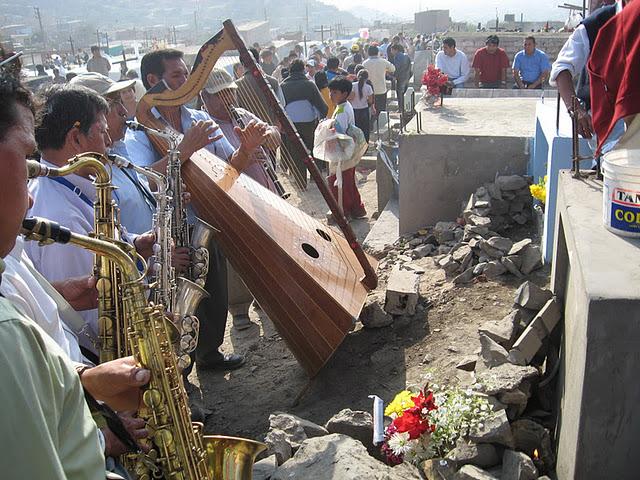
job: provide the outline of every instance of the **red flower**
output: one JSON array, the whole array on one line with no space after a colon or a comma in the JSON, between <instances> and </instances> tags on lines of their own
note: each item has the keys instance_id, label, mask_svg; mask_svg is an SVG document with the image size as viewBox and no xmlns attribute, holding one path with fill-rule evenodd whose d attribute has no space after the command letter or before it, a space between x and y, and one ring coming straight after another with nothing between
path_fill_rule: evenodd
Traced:
<instances>
[{"instance_id":1,"label":"red flower","mask_svg":"<svg viewBox=\"0 0 640 480\"><path fill-rule=\"evenodd\" d=\"M430 64L427 68L423 75L422 80L422 84L426 86L427 90L430 95L436 96L440 94L440 87L448 82L448 76L444 74L438 69L434 65Z\"/></svg>"},{"instance_id":2,"label":"red flower","mask_svg":"<svg viewBox=\"0 0 640 480\"><path fill-rule=\"evenodd\" d=\"M415 407L414 407L405 411L402 416L400 416L393 420L392 425L401 433L408 432L410 439L415 439L419 437L428 430L430 430L430 426L427 420L422 417Z\"/></svg>"}]
</instances>

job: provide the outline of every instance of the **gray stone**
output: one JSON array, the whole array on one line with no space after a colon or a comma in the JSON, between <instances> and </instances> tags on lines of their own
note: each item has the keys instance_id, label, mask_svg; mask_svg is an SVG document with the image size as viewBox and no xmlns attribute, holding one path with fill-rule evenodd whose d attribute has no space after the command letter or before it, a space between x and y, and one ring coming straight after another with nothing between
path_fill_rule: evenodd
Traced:
<instances>
[{"instance_id":1,"label":"gray stone","mask_svg":"<svg viewBox=\"0 0 640 480\"><path fill-rule=\"evenodd\" d=\"M522 274L514 262L510 257L502 257L501 260L502 265L512 274L519 278L523 276ZM513 258L517 258L519 257L515 257Z\"/></svg>"},{"instance_id":2,"label":"gray stone","mask_svg":"<svg viewBox=\"0 0 640 480\"><path fill-rule=\"evenodd\" d=\"M461 268L462 270L466 270L468 268L473 266L474 262L474 255L472 251L470 251L467 254L463 259L461 263Z\"/></svg>"},{"instance_id":3,"label":"gray stone","mask_svg":"<svg viewBox=\"0 0 640 480\"><path fill-rule=\"evenodd\" d=\"M529 396L520 389L516 389L510 392L505 392L498 395L498 400L507 406L507 415L510 420L518 418L526 409L528 402Z\"/></svg>"},{"instance_id":4,"label":"gray stone","mask_svg":"<svg viewBox=\"0 0 640 480\"><path fill-rule=\"evenodd\" d=\"M479 248L480 239L473 237L475 238L471 238L468 242L468 244L472 249L476 248Z\"/></svg>"},{"instance_id":5,"label":"gray stone","mask_svg":"<svg viewBox=\"0 0 640 480\"><path fill-rule=\"evenodd\" d=\"M508 353L502 346L487 336L487 335L480 333L481 355L482 362L485 367L490 368L509 362Z\"/></svg>"},{"instance_id":6,"label":"gray stone","mask_svg":"<svg viewBox=\"0 0 640 480\"><path fill-rule=\"evenodd\" d=\"M432 234L428 234L424 239L423 243L432 245L435 247L439 246L438 245L438 242L436 236Z\"/></svg>"},{"instance_id":7,"label":"gray stone","mask_svg":"<svg viewBox=\"0 0 640 480\"><path fill-rule=\"evenodd\" d=\"M486 200L479 200L475 202L474 207L477 209L487 209L491 207L491 202Z\"/></svg>"},{"instance_id":8,"label":"gray stone","mask_svg":"<svg viewBox=\"0 0 640 480\"><path fill-rule=\"evenodd\" d=\"M475 265L475 266L473 270L473 274L477 276L477 275L481 275L484 271L486 267L489 264L486 262L482 262Z\"/></svg>"},{"instance_id":9,"label":"gray stone","mask_svg":"<svg viewBox=\"0 0 640 480\"><path fill-rule=\"evenodd\" d=\"M502 197L500 187L494 183L489 183L491 184L485 184L485 188L486 188L488 193L492 199L497 200L502 200Z\"/></svg>"},{"instance_id":10,"label":"gray stone","mask_svg":"<svg viewBox=\"0 0 640 480\"><path fill-rule=\"evenodd\" d=\"M433 229L433 233L440 244L450 241L454 239L454 232L459 226L454 222L438 222Z\"/></svg>"},{"instance_id":11,"label":"gray stone","mask_svg":"<svg viewBox=\"0 0 640 480\"><path fill-rule=\"evenodd\" d=\"M520 253L523 249L532 243L532 241L529 237L518 242L514 243L508 253L510 255L516 255Z\"/></svg>"},{"instance_id":12,"label":"gray stone","mask_svg":"<svg viewBox=\"0 0 640 480\"><path fill-rule=\"evenodd\" d=\"M488 227L469 224L467 224L464 228L465 232L475 235L479 235L483 237L487 235L489 231Z\"/></svg>"},{"instance_id":13,"label":"gray stone","mask_svg":"<svg viewBox=\"0 0 640 480\"><path fill-rule=\"evenodd\" d=\"M504 254L508 253L512 247L513 243L509 238L501 237L498 236L489 238L486 242L492 247L499 250Z\"/></svg>"},{"instance_id":14,"label":"gray stone","mask_svg":"<svg viewBox=\"0 0 640 480\"><path fill-rule=\"evenodd\" d=\"M510 349L512 346L515 339L516 330L511 315L508 315L497 321L490 321L483 324L479 329L480 333L484 334L498 343L506 349Z\"/></svg>"},{"instance_id":15,"label":"gray stone","mask_svg":"<svg viewBox=\"0 0 640 480\"><path fill-rule=\"evenodd\" d=\"M460 267L460 264L454 260L452 255L447 255L441 259L437 264L444 270L447 275L451 275L459 271Z\"/></svg>"},{"instance_id":16,"label":"gray stone","mask_svg":"<svg viewBox=\"0 0 640 480\"><path fill-rule=\"evenodd\" d=\"M365 447L358 441L348 436L339 434L332 434L306 440L291 460L280 466L272 476L272 480L310 479L337 480L417 480L421 478L417 469L407 463L392 468L370 456Z\"/></svg>"},{"instance_id":17,"label":"gray stone","mask_svg":"<svg viewBox=\"0 0 640 480\"><path fill-rule=\"evenodd\" d=\"M494 466L498 464L500 460L494 446L489 444L474 444L460 439L456 444L456 447L447 454L446 458L458 468L467 465L473 465L484 468Z\"/></svg>"},{"instance_id":18,"label":"gray stone","mask_svg":"<svg viewBox=\"0 0 640 480\"><path fill-rule=\"evenodd\" d=\"M503 455L502 472L502 478L512 480L537 480L538 476L537 470L531 459L525 454L521 452L516 452L512 450L505 450Z\"/></svg>"},{"instance_id":19,"label":"gray stone","mask_svg":"<svg viewBox=\"0 0 640 480\"><path fill-rule=\"evenodd\" d=\"M514 221L520 225L523 225L527 223L529 219L525 214L521 213L516 213L518 214L513 214L511 217Z\"/></svg>"},{"instance_id":20,"label":"gray stone","mask_svg":"<svg viewBox=\"0 0 640 480\"><path fill-rule=\"evenodd\" d=\"M486 471L475 466L471 465L466 465L460 469L455 476L453 480L499 480L498 478L492 475Z\"/></svg>"},{"instance_id":21,"label":"gray stone","mask_svg":"<svg viewBox=\"0 0 640 480\"><path fill-rule=\"evenodd\" d=\"M369 448L373 446L373 419L370 413L362 411L353 411L350 409L343 409L328 420L325 426L326 430L332 434L337 433L346 435L359 441Z\"/></svg>"},{"instance_id":22,"label":"gray stone","mask_svg":"<svg viewBox=\"0 0 640 480\"><path fill-rule=\"evenodd\" d=\"M414 248L422 244L423 243L423 239L419 237L411 239L408 243L409 247Z\"/></svg>"},{"instance_id":23,"label":"gray stone","mask_svg":"<svg viewBox=\"0 0 640 480\"><path fill-rule=\"evenodd\" d=\"M511 391L519 387L526 380L534 378L538 376L538 371L535 367L514 365L510 363L505 363L494 368L478 373L477 377L478 387L479 391L491 395L495 395L504 392Z\"/></svg>"},{"instance_id":24,"label":"gray stone","mask_svg":"<svg viewBox=\"0 0 640 480\"><path fill-rule=\"evenodd\" d=\"M492 201L491 212L493 216L504 215L509 212L509 202L501 199L496 199Z\"/></svg>"},{"instance_id":25,"label":"gray stone","mask_svg":"<svg viewBox=\"0 0 640 480\"><path fill-rule=\"evenodd\" d=\"M419 246L413 250L412 257L417 259L422 258L431 254L434 252L435 248L433 245L429 244L424 244Z\"/></svg>"},{"instance_id":26,"label":"gray stone","mask_svg":"<svg viewBox=\"0 0 640 480\"><path fill-rule=\"evenodd\" d=\"M325 435L329 433L325 428L312 422L289 413L279 412L275 412L269 416L270 429L280 430L285 432L288 436L289 443L296 449L306 438L310 438Z\"/></svg>"},{"instance_id":27,"label":"gray stone","mask_svg":"<svg viewBox=\"0 0 640 480\"><path fill-rule=\"evenodd\" d=\"M479 187L478 187L475 193L475 194L477 198L484 198L490 195L486 187L482 186Z\"/></svg>"},{"instance_id":28,"label":"gray stone","mask_svg":"<svg viewBox=\"0 0 640 480\"><path fill-rule=\"evenodd\" d=\"M484 269L483 274L488 278L494 278L505 273L507 270L502 263L498 260L489 261Z\"/></svg>"},{"instance_id":29,"label":"gray stone","mask_svg":"<svg viewBox=\"0 0 640 480\"><path fill-rule=\"evenodd\" d=\"M452 253L452 256L453 260L460 263L470 252L471 254L471 247L468 245L462 245Z\"/></svg>"},{"instance_id":30,"label":"gray stone","mask_svg":"<svg viewBox=\"0 0 640 480\"><path fill-rule=\"evenodd\" d=\"M277 468L278 467L277 460L275 455L272 455L257 462L253 465L253 469L252 480L269 480Z\"/></svg>"},{"instance_id":31,"label":"gray stone","mask_svg":"<svg viewBox=\"0 0 640 480\"><path fill-rule=\"evenodd\" d=\"M473 280L474 274L474 268L472 267L467 269L463 272L453 279L453 283L457 285L459 285L467 283Z\"/></svg>"},{"instance_id":32,"label":"gray stone","mask_svg":"<svg viewBox=\"0 0 640 480\"><path fill-rule=\"evenodd\" d=\"M368 296L359 318L365 328L382 328L391 325L395 318L384 310L384 305L386 297L384 293L378 292Z\"/></svg>"},{"instance_id":33,"label":"gray stone","mask_svg":"<svg viewBox=\"0 0 640 480\"><path fill-rule=\"evenodd\" d=\"M468 437L472 441L478 443L485 443L500 444L513 449L514 441L507 415L504 410L500 410L493 413L485 419L483 423L471 430Z\"/></svg>"},{"instance_id":34,"label":"gray stone","mask_svg":"<svg viewBox=\"0 0 640 480\"><path fill-rule=\"evenodd\" d=\"M450 462L445 459L438 458L434 458L424 461L421 466L422 471L427 480L452 480L455 478L456 470L455 466Z\"/></svg>"},{"instance_id":35,"label":"gray stone","mask_svg":"<svg viewBox=\"0 0 640 480\"><path fill-rule=\"evenodd\" d=\"M511 213L518 213L522 211L525 207L525 202L521 200L516 199L510 204L509 211Z\"/></svg>"},{"instance_id":36,"label":"gray stone","mask_svg":"<svg viewBox=\"0 0 640 480\"><path fill-rule=\"evenodd\" d=\"M541 459L547 466L555 465L555 451L549 430L538 423L528 419L519 419L512 423L512 432L514 437L515 449L524 452L532 452L537 448Z\"/></svg>"},{"instance_id":37,"label":"gray stone","mask_svg":"<svg viewBox=\"0 0 640 480\"><path fill-rule=\"evenodd\" d=\"M516 292L514 303L530 310L540 310L553 296L550 291L539 287L535 284L529 281L522 283Z\"/></svg>"},{"instance_id":38,"label":"gray stone","mask_svg":"<svg viewBox=\"0 0 640 480\"><path fill-rule=\"evenodd\" d=\"M480 216L473 214L469 216L469 223L470 223L475 226L481 227L490 228L492 224L491 218L483 216Z\"/></svg>"},{"instance_id":39,"label":"gray stone","mask_svg":"<svg viewBox=\"0 0 640 480\"><path fill-rule=\"evenodd\" d=\"M459 370L467 371L471 372L474 371L478 358L477 356L473 355L472 356L468 356L464 357L457 363L456 368L461 369Z\"/></svg>"},{"instance_id":40,"label":"gray stone","mask_svg":"<svg viewBox=\"0 0 640 480\"><path fill-rule=\"evenodd\" d=\"M540 247L536 245L530 245L523 249L520 255L522 259L522 265L521 270L524 275L528 275L533 271L541 267L542 265L542 256Z\"/></svg>"},{"instance_id":41,"label":"gray stone","mask_svg":"<svg viewBox=\"0 0 640 480\"><path fill-rule=\"evenodd\" d=\"M523 188L528 186L528 181L524 177L516 175L512 175L508 176L498 176L495 182L504 196L505 191L512 191L519 190Z\"/></svg>"},{"instance_id":42,"label":"gray stone","mask_svg":"<svg viewBox=\"0 0 640 480\"><path fill-rule=\"evenodd\" d=\"M451 251L451 247L444 245L439 245L437 249L437 253L440 255L447 254Z\"/></svg>"},{"instance_id":43,"label":"gray stone","mask_svg":"<svg viewBox=\"0 0 640 480\"><path fill-rule=\"evenodd\" d=\"M292 457L293 450L291 445L288 441L288 435L284 432L280 430L270 430L265 437L265 443L267 446L267 452L276 456L278 465L281 465Z\"/></svg>"},{"instance_id":44,"label":"gray stone","mask_svg":"<svg viewBox=\"0 0 640 480\"><path fill-rule=\"evenodd\" d=\"M480 240L480 249L489 257L494 259L498 259L505 255L503 251L492 246L485 240Z\"/></svg>"},{"instance_id":45,"label":"gray stone","mask_svg":"<svg viewBox=\"0 0 640 480\"><path fill-rule=\"evenodd\" d=\"M394 315L414 315L416 306L419 299L419 275L410 271L401 270L394 268L392 271L387 283L385 311Z\"/></svg>"},{"instance_id":46,"label":"gray stone","mask_svg":"<svg viewBox=\"0 0 640 480\"><path fill-rule=\"evenodd\" d=\"M510 352L510 357L514 359L514 363L522 365L528 364L533 358L542 346L544 339L548 336L558 323L561 317L560 308L555 298L551 298L529 324L514 344L513 348Z\"/></svg>"}]
</instances>

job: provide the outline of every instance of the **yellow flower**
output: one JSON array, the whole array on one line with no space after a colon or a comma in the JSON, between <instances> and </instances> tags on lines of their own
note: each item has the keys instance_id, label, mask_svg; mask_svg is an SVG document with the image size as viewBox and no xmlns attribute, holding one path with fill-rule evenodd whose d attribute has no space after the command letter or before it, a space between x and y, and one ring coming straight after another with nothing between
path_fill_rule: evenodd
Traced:
<instances>
[{"instance_id":1,"label":"yellow flower","mask_svg":"<svg viewBox=\"0 0 640 480\"><path fill-rule=\"evenodd\" d=\"M533 197L543 203L546 203L546 188L547 176L544 176L538 183L530 186L530 191Z\"/></svg>"},{"instance_id":2,"label":"yellow flower","mask_svg":"<svg viewBox=\"0 0 640 480\"><path fill-rule=\"evenodd\" d=\"M416 395L408 390L404 390L397 394L393 400L386 408L384 412L385 416L389 416L394 417L401 416L404 411L405 410L414 406L414 403L411 399L411 397Z\"/></svg>"}]
</instances>

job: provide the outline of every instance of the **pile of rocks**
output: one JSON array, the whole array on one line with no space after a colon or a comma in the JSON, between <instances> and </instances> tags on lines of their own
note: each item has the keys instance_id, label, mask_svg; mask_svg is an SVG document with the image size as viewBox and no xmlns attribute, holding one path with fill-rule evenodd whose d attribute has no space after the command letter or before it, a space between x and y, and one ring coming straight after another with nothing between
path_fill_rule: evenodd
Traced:
<instances>
[{"instance_id":1,"label":"pile of rocks","mask_svg":"<svg viewBox=\"0 0 640 480\"><path fill-rule=\"evenodd\" d=\"M532 198L529 190L530 178L515 176L498 176L495 182L479 187L471 197L458 222L439 222L432 228L425 228L412 235L403 236L392 246L375 255L382 259L379 266L383 270L390 265L407 263L426 257L433 257L437 265L445 270L447 275L454 278L454 282L460 284L467 283L479 276L491 279L503 274L510 273L520 278L526 276L543 265L540 246L534 244L530 238L514 241L503 234L515 225L524 225L532 219Z\"/></svg>"},{"instance_id":2,"label":"pile of rocks","mask_svg":"<svg viewBox=\"0 0 640 480\"><path fill-rule=\"evenodd\" d=\"M561 313L551 292L528 281L518 287L511 312L500 320L487 321L478 330L481 347L475 356L461 358L457 366L474 376L472 391L488 400L493 409L491 415L464 438L459 439L455 448L443 458L427 460L419 468L404 464L392 468L383 463L379 447L372 444L373 425L371 413L346 409L333 416L325 425L321 426L287 413L275 413L270 416L270 429L266 437L269 457L256 463L253 474L255 480L302 478L327 479L413 479L426 478L430 480L549 480L547 476L539 476L553 471L555 460L550 431L536 419L546 416L547 412L532 412L528 404L538 388L544 358L542 346L559 321ZM381 293L369 302L363 322L387 321L396 313L409 314L421 304L416 272L393 269L386 296ZM553 365L547 365L547 372L553 371Z\"/></svg>"},{"instance_id":3,"label":"pile of rocks","mask_svg":"<svg viewBox=\"0 0 640 480\"><path fill-rule=\"evenodd\" d=\"M539 477L540 472L551 472L556 463L549 430L531 418L523 417L539 378L539 369L528 364L540 350L545 339L561 318L552 293L526 281L517 291L512 311L501 320L486 322L479 329L481 347L478 356L462 358L457 367L474 373L476 382L472 388L485 396L493 407L492 415L442 459L425 462L424 471L428 479L479 480L527 480L546 479L546 476ZM546 334L540 334L540 327L531 327L540 322L544 323Z\"/></svg>"},{"instance_id":4,"label":"pile of rocks","mask_svg":"<svg viewBox=\"0 0 640 480\"><path fill-rule=\"evenodd\" d=\"M332 417L323 427L288 413L275 413L270 416L270 428L265 440L269 456L254 465L253 480L282 480L296 478L305 478L321 480L347 480L351 479L394 480L418 480L422 478L417 468L408 464L390 468L380 460L379 449L373 445L373 421L370 413L345 409Z\"/></svg>"},{"instance_id":5,"label":"pile of rocks","mask_svg":"<svg viewBox=\"0 0 640 480\"><path fill-rule=\"evenodd\" d=\"M510 176L497 176L495 182L486 184L480 187L470 197L466 207L463 212L463 218L469 224L483 226L499 232L515 224L524 225L532 219L532 198L529 188L532 182L531 177L512 175Z\"/></svg>"}]
</instances>

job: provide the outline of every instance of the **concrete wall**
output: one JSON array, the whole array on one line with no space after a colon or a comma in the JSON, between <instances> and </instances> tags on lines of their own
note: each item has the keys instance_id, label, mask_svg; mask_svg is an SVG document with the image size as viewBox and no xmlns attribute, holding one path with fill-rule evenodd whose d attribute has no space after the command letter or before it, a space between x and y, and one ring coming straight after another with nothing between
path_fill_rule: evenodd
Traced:
<instances>
[{"instance_id":1,"label":"concrete wall","mask_svg":"<svg viewBox=\"0 0 640 480\"><path fill-rule=\"evenodd\" d=\"M400 136L400 150L399 159L400 181L399 203L400 207L400 234L412 232L427 225L433 225L439 221L454 221L460 213L462 205L477 188L484 183L492 182L497 174L525 174L528 160L527 147L529 137L479 136L435 134L409 134Z\"/></svg>"},{"instance_id":2,"label":"concrete wall","mask_svg":"<svg viewBox=\"0 0 640 480\"><path fill-rule=\"evenodd\" d=\"M620 237L606 230L602 224L602 184L591 179L580 180L572 179L569 171L562 171L558 183L558 214L552 276L552 290L564 303L564 331L559 382L559 415L556 436L558 444L557 476L559 480L598 480L607 479L626 480L637 479L637 440L640 436L640 416L638 412L640 356L640 293L637 288L640 278L637 266L640 261L640 240Z\"/></svg>"}]
</instances>

